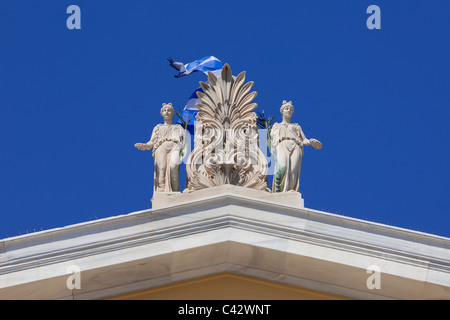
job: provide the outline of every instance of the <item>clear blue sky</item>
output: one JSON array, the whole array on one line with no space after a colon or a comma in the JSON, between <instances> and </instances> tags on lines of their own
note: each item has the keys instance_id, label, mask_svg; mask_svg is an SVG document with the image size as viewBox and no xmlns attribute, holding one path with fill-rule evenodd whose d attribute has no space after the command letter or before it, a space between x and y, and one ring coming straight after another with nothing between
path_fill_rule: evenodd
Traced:
<instances>
[{"instance_id":1,"label":"clear blue sky","mask_svg":"<svg viewBox=\"0 0 450 320\"><path fill-rule=\"evenodd\" d=\"M450 170L449 166L450 72L450 2L417 0L291 1L173 1L1 0L0 9L0 238L122 214L150 208L153 189L153 159L150 152L142 152L133 147L134 143L148 141L153 127L162 121L158 111L164 101L183 107L192 92L205 77L199 73L176 79L176 71L168 65L167 56L186 63L207 55L214 55L231 66L234 75L247 70L247 80L255 82L257 110L275 114L280 122L279 108L282 100L292 100L296 110L292 121L300 123L306 135L321 140L325 146L321 151L308 147L303 159L300 187L307 207L362 219L450 237ZM72 3L81 7L81 30L67 30L67 7ZM373 3L381 8L381 30L368 30L366 8Z\"/></svg>"}]
</instances>

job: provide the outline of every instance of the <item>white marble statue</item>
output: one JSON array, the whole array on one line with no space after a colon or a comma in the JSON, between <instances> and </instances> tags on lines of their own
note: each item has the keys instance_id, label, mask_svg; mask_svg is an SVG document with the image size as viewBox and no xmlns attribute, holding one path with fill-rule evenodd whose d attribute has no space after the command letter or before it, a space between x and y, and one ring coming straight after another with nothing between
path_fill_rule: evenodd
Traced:
<instances>
[{"instance_id":1,"label":"white marble statue","mask_svg":"<svg viewBox=\"0 0 450 320\"><path fill-rule=\"evenodd\" d=\"M136 143L134 146L140 150L148 150L153 149L152 154L155 160L154 187L155 192L180 192L179 172L181 163L186 154L188 144L186 140L186 132L181 125L173 123L173 116L175 111L171 103L162 105L160 113L164 120L164 124L158 124L153 130L150 140L146 143Z\"/></svg>"},{"instance_id":2,"label":"white marble statue","mask_svg":"<svg viewBox=\"0 0 450 320\"><path fill-rule=\"evenodd\" d=\"M291 123L291 118L294 112L294 108L291 101L284 100L280 110L282 117L282 122L273 124L270 133L270 150L275 159L275 170L273 179L272 192L297 192L299 189L299 182L302 158L304 151L303 147L311 144L315 149L321 149L321 143L315 139L307 139L299 124L295 123Z\"/></svg>"}]
</instances>

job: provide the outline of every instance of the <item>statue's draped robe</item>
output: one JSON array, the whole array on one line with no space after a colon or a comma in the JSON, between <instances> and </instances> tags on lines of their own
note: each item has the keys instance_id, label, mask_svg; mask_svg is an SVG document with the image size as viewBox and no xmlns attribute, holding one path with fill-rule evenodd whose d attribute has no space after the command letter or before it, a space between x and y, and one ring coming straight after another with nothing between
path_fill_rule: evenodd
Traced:
<instances>
[{"instance_id":1,"label":"statue's draped robe","mask_svg":"<svg viewBox=\"0 0 450 320\"><path fill-rule=\"evenodd\" d=\"M272 154L275 156L275 169L272 187L272 192L277 192L298 191L301 165L301 161L303 154L303 147L302 143L304 135L300 126L295 123L275 123L271 129L270 138Z\"/></svg>"},{"instance_id":2,"label":"statue's draped robe","mask_svg":"<svg viewBox=\"0 0 450 320\"><path fill-rule=\"evenodd\" d=\"M180 191L179 174L179 170L182 158L181 151L185 133L182 127L178 124L158 124L153 130L150 142L154 144L152 154L155 160L154 189L155 192L173 192Z\"/></svg>"}]
</instances>

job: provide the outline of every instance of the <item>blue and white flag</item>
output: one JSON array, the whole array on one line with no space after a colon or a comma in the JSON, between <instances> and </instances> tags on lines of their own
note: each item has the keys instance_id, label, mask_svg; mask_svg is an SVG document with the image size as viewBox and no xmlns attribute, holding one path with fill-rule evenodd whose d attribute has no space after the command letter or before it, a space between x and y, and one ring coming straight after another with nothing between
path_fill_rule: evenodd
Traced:
<instances>
[{"instance_id":1,"label":"blue and white flag","mask_svg":"<svg viewBox=\"0 0 450 320\"><path fill-rule=\"evenodd\" d=\"M213 56L207 56L202 58L186 64L179 62L175 62L172 58L168 58L170 65L176 69L180 73L174 77L181 77L190 74L190 73L200 71L204 73L211 72L215 73L223 68L223 64L220 60Z\"/></svg>"},{"instance_id":2,"label":"blue and white flag","mask_svg":"<svg viewBox=\"0 0 450 320\"><path fill-rule=\"evenodd\" d=\"M176 62L171 58L167 58L171 66L178 70L179 74L174 76L177 78L187 75L194 72L200 71L207 75L208 71L218 76L222 70L223 64L220 60L213 56L207 56L202 58L186 64L180 62ZM200 86L192 93L184 108L182 112L182 117L186 122L188 118L193 120L188 125L188 129L193 135L196 122L195 116L199 111L196 106L196 104L201 102L197 95L197 92L203 92ZM176 123L182 123L179 119Z\"/></svg>"},{"instance_id":3,"label":"blue and white flag","mask_svg":"<svg viewBox=\"0 0 450 320\"><path fill-rule=\"evenodd\" d=\"M187 128L189 132L193 135L194 133L194 129L196 124L196 120L195 116L199 111L197 107L196 106L197 103L201 103L201 102L197 95L197 92L203 92L202 88L200 87L199 87L192 93L183 110L181 114L184 120L184 121L188 121L188 119L192 119L189 123ZM181 120L179 118L176 122L181 124Z\"/></svg>"}]
</instances>

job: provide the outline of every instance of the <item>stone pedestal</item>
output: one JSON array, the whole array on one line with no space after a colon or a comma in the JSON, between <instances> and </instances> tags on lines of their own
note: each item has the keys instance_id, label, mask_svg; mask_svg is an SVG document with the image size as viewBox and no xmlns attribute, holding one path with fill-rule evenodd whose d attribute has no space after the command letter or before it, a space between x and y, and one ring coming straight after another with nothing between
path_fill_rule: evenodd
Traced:
<instances>
[{"instance_id":1,"label":"stone pedestal","mask_svg":"<svg viewBox=\"0 0 450 320\"><path fill-rule=\"evenodd\" d=\"M229 196L235 198L250 198L273 204L279 204L285 206L289 206L297 208L304 208L304 201L300 192L271 193L271 192L256 190L233 185L223 185L192 192L186 190L182 193L178 192L155 192L152 199L152 208L155 209L183 204L200 200L213 199L217 197Z\"/></svg>"}]
</instances>

